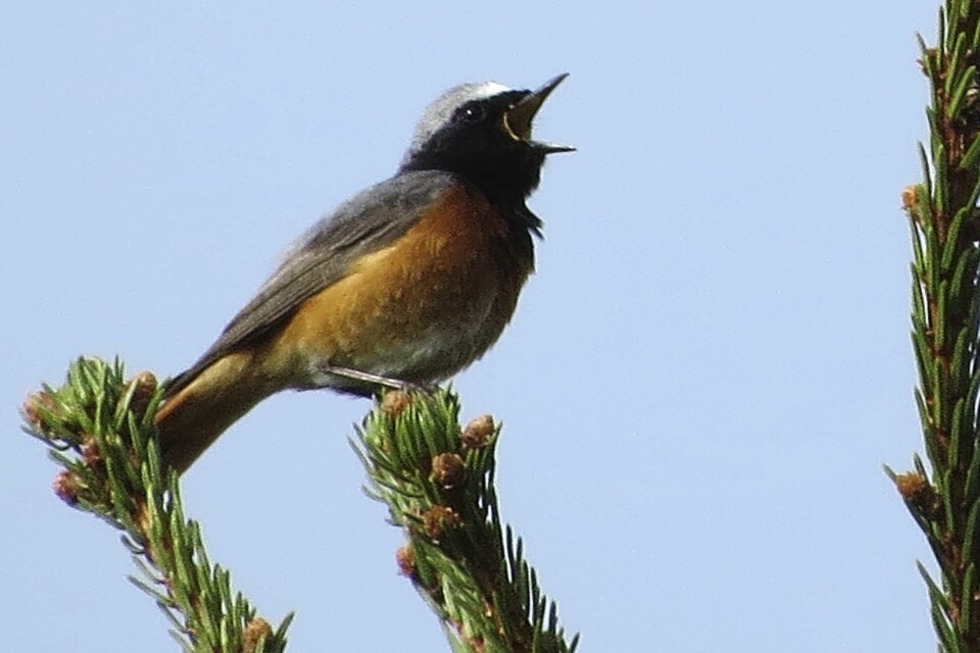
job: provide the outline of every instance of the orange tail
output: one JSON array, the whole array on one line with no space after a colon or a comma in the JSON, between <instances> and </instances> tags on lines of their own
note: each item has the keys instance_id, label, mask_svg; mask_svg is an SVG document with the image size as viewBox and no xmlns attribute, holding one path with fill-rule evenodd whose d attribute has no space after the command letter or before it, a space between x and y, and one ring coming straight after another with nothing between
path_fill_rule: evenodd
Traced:
<instances>
[{"instance_id":1,"label":"orange tail","mask_svg":"<svg viewBox=\"0 0 980 653\"><path fill-rule=\"evenodd\" d=\"M163 462L182 474L222 433L258 403L281 388L271 383L269 379L257 376L252 361L253 355L246 351L225 356L203 370L192 379L179 382L173 395L165 399L155 418L160 437L159 442Z\"/></svg>"}]
</instances>

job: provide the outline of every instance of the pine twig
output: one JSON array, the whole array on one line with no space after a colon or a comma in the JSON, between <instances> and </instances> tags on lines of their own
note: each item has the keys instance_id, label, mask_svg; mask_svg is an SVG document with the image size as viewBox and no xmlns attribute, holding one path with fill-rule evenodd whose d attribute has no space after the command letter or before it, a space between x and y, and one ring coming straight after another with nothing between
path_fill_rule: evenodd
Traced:
<instances>
[{"instance_id":1,"label":"pine twig","mask_svg":"<svg viewBox=\"0 0 980 653\"><path fill-rule=\"evenodd\" d=\"M260 616L240 593L232 594L228 572L209 562L197 523L183 516L177 474L161 468L155 437L154 415L162 394L153 375L145 372L127 383L122 364L82 358L71 365L66 383L59 389L46 388L28 398L23 410L27 431L48 445L52 458L64 468L54 483L55 492L69 505L98 516L124 533L123 539L142 575L130 579L157 602L174 627L172 633L186 651L214 653L278 653L284 650L290 614L276 630Z\"/></svg>"},{"instance_id":2,"label":"pine twig","mask_svg":"<svg viewBox=\"0 0 980 653\"><path fill-rule=\"evenodd\" d=\"M431 393L389 392L364 422L353 445L361 457L370 480L370 495L387 504L392 523L403 528L408 541L397 553L398 564L443 623L454 650L479 653L572 653L577 647L578 635L567 642L557 620L557 606L542 594L534 571L524 558L522 541L501 522L494 485L494 450L500 430L488 415L472 421L464 429L459 425L459 399L449 391L436 390Z\"/></svg>"},{"instance_id":3,"label":"pine twig","mask_svg":"<svg viewBox=\"0 0 980 653\"><path fill-rule=\"evenodd\" d=\"M910 219L913 249L912 276L912 341L920 380L915 392L929 468L916 454L913 471L897 474L886 468L917 524L924 532L940 569L938 583L919 565L929 590L933 620L941 652L980 653L980 576L977 569L980 550L980 437L978 430L978 393L980 389L980 251L976 245L980 234L977 205L980 194L980 102L978 96L977 67L980 62L980 3L975 0L948 0L940 14L939 43L930 49L920 37L922 68L931 85L931 103L927 110L930 133L928 148L920 146L924 181L903 191L903 205Z\"/></svg>"}]
</instances>

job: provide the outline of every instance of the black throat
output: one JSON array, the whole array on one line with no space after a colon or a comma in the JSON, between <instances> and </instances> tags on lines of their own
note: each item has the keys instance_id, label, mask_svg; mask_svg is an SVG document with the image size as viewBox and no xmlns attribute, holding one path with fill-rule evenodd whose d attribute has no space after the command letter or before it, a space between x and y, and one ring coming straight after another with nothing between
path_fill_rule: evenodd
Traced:
<instances>
[{"instance_id":1,"label":"black throat","mask_svg":"<svg viewBox=\"0 0 980 653\"><path fill-rule=\"evenodd\" d=\"M464 98L446 115L436 114L438 122L422 141L414 143L398 172L434 170L450 173L461 177L478 189L504 214L515 229L540 235L541 221L526 207L526 200L538 186L546 152L531 142L514 134L508 125L506 113L528 95L530 91L509 91L488 97Z\"/></svg>"},{"instance_id":2,"label":"black throat","mask_svg":"<svg viewBox=\"0 0 980 653\"><path fill-rule=\"evenodd\" d=\"M526 205L526 200L539 184L541 168L544 161L544 154L523 143L515 143L504 148L461 149L457 147L439 148L438 135L425 148L412 154L401 166L398 172L436 170L450 173L461 177L481 191L493 205L500 209L516 227L522 227L540 237L542 222Z\"/></svg>"}]
</instances>

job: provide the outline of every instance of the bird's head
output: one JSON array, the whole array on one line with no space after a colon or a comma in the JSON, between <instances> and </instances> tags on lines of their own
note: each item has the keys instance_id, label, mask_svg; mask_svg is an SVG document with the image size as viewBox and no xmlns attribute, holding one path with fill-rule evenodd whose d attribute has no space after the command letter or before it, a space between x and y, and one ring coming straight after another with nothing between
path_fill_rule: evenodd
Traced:
<instances>
[{"instance_id":1,"label":"bird's head","mask_svg":"<svg viewBox=\"0 0 980 653\"><path fill-rule=\"evenodd\" d=\"M401 171L435 169L460 174L479 187L491 197L523 201L538 185L541 167L548 154L571 151L573 147L534 140L532 136L533 119L549 95L568 75L562 74L552 79L536 90L515 90L494 82L461 85L448 90L428 107L418 124L410 147L403 160Z\"/></svg>"}]
</instances>

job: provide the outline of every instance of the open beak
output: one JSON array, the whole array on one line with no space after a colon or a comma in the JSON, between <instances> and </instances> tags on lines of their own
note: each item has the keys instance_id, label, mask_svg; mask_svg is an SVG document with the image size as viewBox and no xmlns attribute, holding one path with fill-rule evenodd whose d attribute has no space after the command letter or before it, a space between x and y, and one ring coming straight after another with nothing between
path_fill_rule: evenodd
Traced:
<instances>
[{"instance_id":1,"label":"open beak","mask_svg":"<svg viewBox=\"0 0 980 653\"><path fill-rule=\"evenodd\" d=\"M548 81L538 89L530 93L519 101L504 114L503 122L504 127L515 140L525 142L533 148L546 154L574 151L574 147L563 145L535 141L531 139L532 123L535 116L552 91L567 77L569 73L563 73Z\"/></svg>"}]
</instances>

